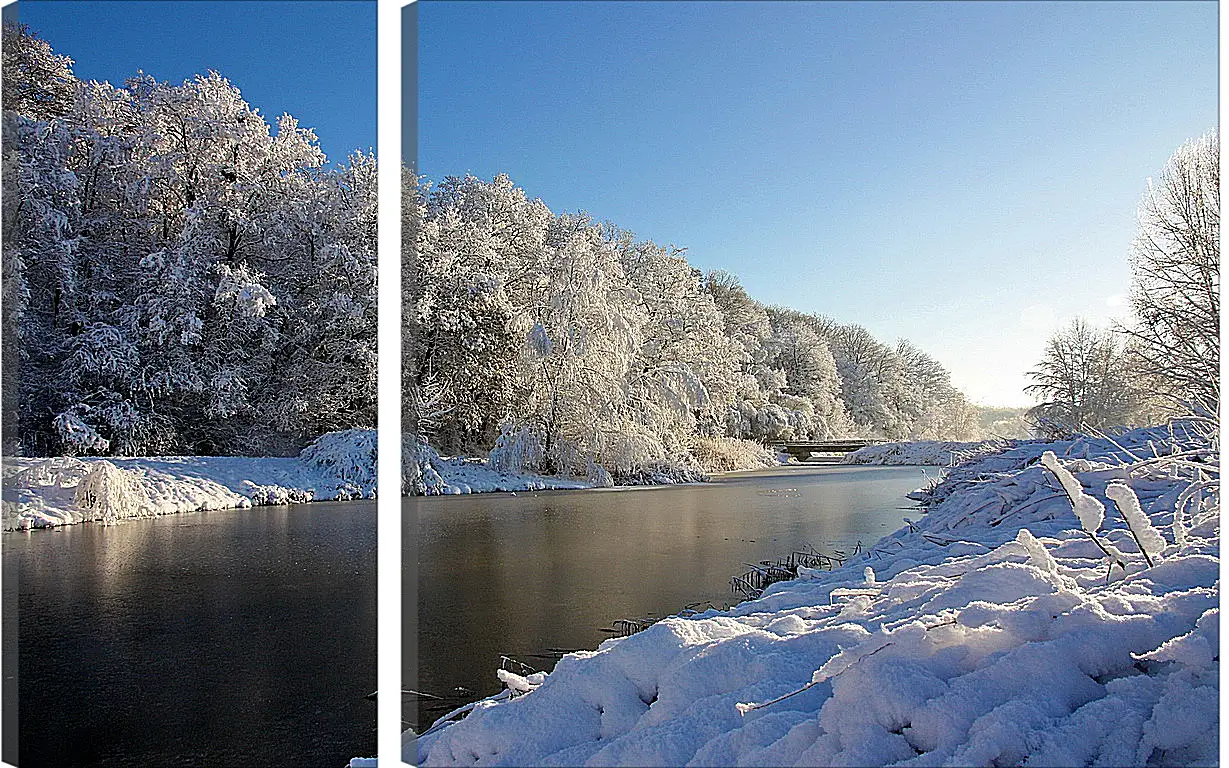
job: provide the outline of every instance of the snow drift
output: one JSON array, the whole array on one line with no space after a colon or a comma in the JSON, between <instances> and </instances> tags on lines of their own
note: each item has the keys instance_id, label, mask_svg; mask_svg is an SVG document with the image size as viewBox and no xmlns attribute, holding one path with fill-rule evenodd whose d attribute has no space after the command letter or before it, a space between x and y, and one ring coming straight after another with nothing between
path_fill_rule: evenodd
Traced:
<instances>
[{"instance_id":1,"label":"snow drift","mask_svg":"<svg viewBox=\"0 0 1229 768\"><path fill-rule=\"evenodd\" d=\"M122 518L147 517L183 512L326 500L374 498L376 490L376 430L353 429L324 434L295 457L205 457L193 456L142 458L5 458L3 473L2 523L5 530L55 526L90 521L113 522Z\"/></svg>"}]
</instances>

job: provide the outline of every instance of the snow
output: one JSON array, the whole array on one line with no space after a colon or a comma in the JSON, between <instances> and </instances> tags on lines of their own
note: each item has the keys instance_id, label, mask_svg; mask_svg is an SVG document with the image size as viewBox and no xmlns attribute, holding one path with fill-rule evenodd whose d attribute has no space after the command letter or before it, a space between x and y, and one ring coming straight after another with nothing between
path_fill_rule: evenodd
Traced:
<instances>
[{"instance_id":1,"label":"snow","mask_svg":"<svg viewBox=\"0 0 1229 768\"><path fill-rule=\"evenodd\" d=\"M595 473L588 479L568 478L511 470L500 471L498 461L459 456L455 457L442 457L427 445L420 449L420 468L421 476L428 479L419 490L420 495L449 495L477 493L575 489L603 486L603 479Z\"/></svg>"},{"instance_id":2,"label":"snow","mask_svg":"<svg viewBox=\"0 0 1229 768\"><path fill-rule=\"evenodd\" d=\"M375 430L348 430L325 434L296 457L215 457L193 456L137 458L107 457L5 458L3 466L3 496L1 520L4 530L57 526L88 521L113 522L122 518L147 517L184 512L342 499L375 498Z\"/></svg>"},{"instance_id":3,"label":"snow","mask_svg":"<svg viewBox=\"0 0 1229 768\"><path fill-rule=\"evenodd\" d=\"M1105 507L1100 501L1083 492L1081 485L1071 472L1061 465L1052 451L1045 451L1041 457L1041 464L1054 474L1071 501L1075 515L1080 521L1082 528L1090 534L1095 534L1104 520Z\"/></svg>"},{"instance_id":4,"label":"snow","mask_svg":"<svg viewBox=\"0 0 1229 768\"><path fill-rule=\"evenodd\" d=\"M1005 440L996 439L971 442L935 441L893 442L869 446L849 453L843 458L844 463L857 464L951 466L978 456L1000 452L1011 443Z\"/></svg>"},{"instance_id":5,"label":"snow","mask_svg":"<svg viewBox=\"0 0 1229 768\"><path fill-rule=\"evenodd\" d=\"M835 570L806 569L802 578L773 584L758 598L725 611L666 619L631 637L607 640L597 650L568 654L540 681L509 677L504 694L467 706L464 720L438 723L405 748L405 758L425 765L1204 765L1218 762L1219 495L1209 481L1219 476L1216 439L1196 424L1103 438L1016 444L951 469L942 483L926 492L927 515ZM1108 571L1106 555L1076 517L1068 494L1039 458L1045 451L1108 511L1093 535L1114 547L1126 566ZM1105 502L1110 485L1129 487L1164 546L1150 567L1123 517ZM1203 484L1199 503L1191 505L1184 543L1172 539L1175 506L1191 484Z\"/></svg>"},{"instance_id":6,"label":"snow","mask_svg":"<svg viewBox=\"0 0 1229 768\"><path fill-rule=\"evenodd\" d=\"M530 430L522 428L506 429L488 458L459 456L445 457L423 442L417 446L417 460L409 460L407 484L416 495L448 495L477 493L608 488L618 485L667 485L704 481L706 477L704 473L763 468L775 464L772 453L754 442L727 438L701 438L697 440L696 460L700 466L681 464L646 465L633 472L621 473L616 480L606 467L589 460L584 475L571 476L542 474L526 469L536 466L544 454L540 439Z\"/></svg>"},{"instance_id":7,"label":"snow","mask_svg":"<svg viewBox=\"0 0 1229 768\"><path fill-rule=\"evenodd\" d=\"M1122 514L1140 549L1150 564L1159 559L1166 546L1165 540L1156 529L1143 511L1136 495L1125 482L1112 482L1107 485L1106 496L1113 501Z\"/></svg>"}]
</instances>

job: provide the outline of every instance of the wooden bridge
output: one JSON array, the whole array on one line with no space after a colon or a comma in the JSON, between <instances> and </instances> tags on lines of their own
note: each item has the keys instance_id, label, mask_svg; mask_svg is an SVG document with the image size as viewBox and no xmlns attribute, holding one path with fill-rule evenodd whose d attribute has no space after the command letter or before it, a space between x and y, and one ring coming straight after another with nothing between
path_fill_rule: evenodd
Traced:
<instances>
[{"instance_id":1,"label":"wooden bridge","mask_svg":"<svg viewBox=\"0 0 1229 768\"><path fill-rule=\"evenodd\" d=\"M866 447L883 443L882 440L847 439L813 442L786 442L770 443L769 447L775 450L786 452L801 462L821 463L826 462L839 461L839 457L833 454L845 454Z\"/></svg>"}]
</instances>

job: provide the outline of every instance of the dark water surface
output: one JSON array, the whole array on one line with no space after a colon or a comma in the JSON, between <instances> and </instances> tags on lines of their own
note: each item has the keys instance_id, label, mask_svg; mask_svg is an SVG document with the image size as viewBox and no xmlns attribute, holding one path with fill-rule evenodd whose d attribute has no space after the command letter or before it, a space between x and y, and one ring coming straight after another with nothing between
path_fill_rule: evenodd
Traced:
<instances>
[{"instance_id":1,"label":"dark water surface","mask_svg":"<svg viewBox=\"0 0 1229 768\"><path fill-rule=\"evenodd\" d=\"M729 589L730 578L748 570L745 564L784 556L810 545L823 552L851 551L858 540L867 546L901 526L912 504L904 495L927 481L919 467L808 466L729 474L710 484L654 488L479 495L406 500L406 562L417 562L417 600L407 588L406 617L417 606L418 631L405 633L407 667L405 687L444 699L406 697L406 719L420 730L454 706L501 690L495 674L502 654L541 670L553 667L552 649L592 649L611 635L600 630L620 618L669 615L701 600L720 606L739 602ZM412 566L406 569L407 580L415 580Z\"/></svg>"},{"instance_id":2,"label":"dark water surface","mask_svg":"<svg viewBox=\"0 0 1229 768\"><path fill-rule=\"evenodd\" d=\"M17 573L20 743L20 768L83 766L345 766L352 756L375 754L375 705L363 697L376 688L376 518L374 502L346 502L182 514L105 526L89 523L50 530L4 533L0 540L7 575Z\"/></svg>"}]
</instances>

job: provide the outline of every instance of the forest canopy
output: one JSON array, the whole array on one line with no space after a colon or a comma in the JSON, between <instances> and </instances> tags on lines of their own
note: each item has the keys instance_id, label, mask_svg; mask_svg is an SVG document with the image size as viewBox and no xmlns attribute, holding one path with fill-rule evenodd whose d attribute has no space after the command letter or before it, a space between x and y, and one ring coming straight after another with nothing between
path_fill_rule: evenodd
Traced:
<instances>
[{"instance_id":1,"label":"forest canopy","mask_svg":"<svg viewBox=\"0 0 1229 768\"><path fill-rule=\"evenodd\" d=\"M26 454L274 454L295 452L313 438L333 429L376 426L376 167L374 155L357 153L330 168L314 134L286 114L271 123L218 72L206 72L176 86L139 73L121 86L75 78L71 62L21 25L5 24L3 112L5 403L9 449Z\"/></svg>"}]
</instances>

